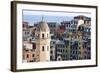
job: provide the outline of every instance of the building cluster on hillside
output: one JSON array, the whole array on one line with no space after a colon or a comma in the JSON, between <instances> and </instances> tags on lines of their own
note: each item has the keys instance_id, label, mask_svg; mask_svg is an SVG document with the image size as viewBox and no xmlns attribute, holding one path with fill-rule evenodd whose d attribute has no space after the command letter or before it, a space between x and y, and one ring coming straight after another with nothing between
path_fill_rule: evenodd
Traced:
<instances>
[{"instance_id":1,"label":"building cluster on hillside","mask_svg":"<svg viewBox=\"0 0 100 73\"><path fill-rule=\"evenodd\" d=\"M69 21L62 21L61 23L53 22L46 22L43 20L38 23L37 23L33 25L29 25L28 22L23 22L23 62L33 62L50 61L57 61L74 60L78 60L91 59L91 18L84 16L81 15L74 17L73 20Z\"/></svg>"}]
</instances>

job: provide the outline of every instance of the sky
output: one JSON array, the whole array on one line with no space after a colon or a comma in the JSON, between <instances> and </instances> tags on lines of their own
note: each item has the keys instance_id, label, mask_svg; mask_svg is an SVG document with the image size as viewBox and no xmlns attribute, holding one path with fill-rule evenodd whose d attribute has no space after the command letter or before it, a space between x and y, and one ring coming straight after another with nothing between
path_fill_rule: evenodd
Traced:
<instances>
[{"instance_id":1,"label":"sky","mask_svg":"<svg viewBox=\"0 0 100 73\"><path fill-rule=\"evenodd\" d=\"M60 23L62 21L68 20L69 22L72 18L73 20L73 17L63 16L53 16L41 15L42 16L38 15L24 15L23 18L23 20L30 23L31 24L37 23L38 22L42 20L42 17L44 21L49 22L55 22Z\"/></svg>"},{"instance_id":2,"label":"sky","mask_svg":"<svg viewBox=\"0 0 100 73\"><path fill-rule=\"evenodd\" d=\"M82 15L90 17L92 15L89 13L82 13L76 12L78 13L74 12L61 12L47 11L37 11L27 10L23 10L23 21L30 23L28 24L33 24L38 22L42 20L42 17L44 21L49 22L55 22L59 23L63 21L68 21L72 20L74 16Z\"/></svg>"}]
</instances>

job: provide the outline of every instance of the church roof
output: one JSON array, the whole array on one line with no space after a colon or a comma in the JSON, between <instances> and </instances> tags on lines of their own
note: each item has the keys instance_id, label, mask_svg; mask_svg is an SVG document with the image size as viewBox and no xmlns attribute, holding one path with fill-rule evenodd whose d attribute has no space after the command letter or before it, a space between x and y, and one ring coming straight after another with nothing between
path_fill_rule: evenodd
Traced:
<instances>
[{"instance_id":1,"label":"church roof","mask_svg":"<svg viewBox=\"0 0 100 73\"><path fill-rule=\"evenodd\" d=\"M50 31L49 28L48 24L44 21L40 21L42 22L39 22L38 29L40 31Z\"/></svg>"}]
</instances>

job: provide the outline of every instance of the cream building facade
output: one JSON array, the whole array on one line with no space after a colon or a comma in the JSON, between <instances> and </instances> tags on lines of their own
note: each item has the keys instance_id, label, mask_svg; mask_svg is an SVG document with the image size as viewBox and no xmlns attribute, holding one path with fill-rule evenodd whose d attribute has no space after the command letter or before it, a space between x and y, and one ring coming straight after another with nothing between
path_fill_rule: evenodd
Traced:
<instances>
[{"instance_id":1,"label":"cream building facade","mask_svg":"<svg viewBox=\"0 0 100 73\"><path fill-rule=\"evenodd\" d=\"M38 61L42 62L43 61L50 61L50 40L51 42L50 34L50 30L47 23L46 22L42 20L41 23L40 21L37 29L35 33L36 37L37 37L36 40L36 52Z\"/></svg>"}]
</instances>

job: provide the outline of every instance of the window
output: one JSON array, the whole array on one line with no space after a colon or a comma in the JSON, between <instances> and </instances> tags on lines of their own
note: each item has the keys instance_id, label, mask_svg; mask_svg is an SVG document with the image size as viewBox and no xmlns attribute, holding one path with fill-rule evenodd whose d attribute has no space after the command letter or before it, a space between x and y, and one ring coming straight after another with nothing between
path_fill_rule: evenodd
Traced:
<instances>
[{"instance_id":1,"label":"window","mask_svg":"<svg viewBox=\"0 0 100 73\"><path fill-rule=\"evenodd\" d=\"M81 47L78 48L81 49Z\"/></svg>"},{"instance_id":2,"label":"window","mask_svg":"<svg viewBox=\"0 0 100 73\"><path fill-rule=\"evenodd\" d=\"M63 51L64 52L65 52L64 48Z\"/></svg>"},{"instance_id":3,"label":"window","mask_svg":"<svg viewBox=\"0 0 100 73\"><path fill-rule=\"evenodd\" d=\"M59 49L59 44L57 46Z\"/></svg>"},{"instance_id":4,"label":"window","mask_svg":"<svg viewBox=\"0 0 100 73\"><path fill-rule=\"evenodd\" d=\"M26 49L26 46L24 44L23 49Z\"/></svg>"},{"instance_id":5,"label":"window","mask_svg":"<svg viewBox=\"0 0 100 73\"><path fill-rule=\"evenodd\" d=\"M53 48L53 46L50 46L50 48Z\"/></svg>"},{"instance_id":6,"label":"window","mask_svg":"<svg viewBox=\"0 0 100 73\"><path fill-rule=\"evenodd\" d=\"M75 51L71 52L74 54L75 54Z\"/></svg>"},{"instance_id":7,"label":"window","mask_svg":"<svg viewBox=\"0 0 100 73\"><path fill-rule=\"evenodd\" d=\"M24 33L27 35L30 33L28 31Z\"/></svg>"},{"instance_id":8,"label":"window","mask_svg":"<svg viewBox=\"0 0 100 73\"><path fill-rule=\"evenodd\" d=\"M42 51L44 51L44 46L42 46Z\"/></svg>"},{"instance_id":9,"label":"window","mask_svg":"<svg viewBox=\"0 0 100 73\"><path fill-rule=\"evenodd\" d=\"M55 44L55 42L52 43Z\"/></svg>"},{"instance_id":10,"label":"window","mask_svg":"<svg viewBox=\"0 0 100 73\"><path fill-rule=\"evenodd\" d=\"M32 54L32 57L34 57L34 54Z\"/></svg>"},{"instance_id":11,"label":"window","mask_svg":"<svg viewBox=\"0 0 100 73\"><path fill-rule=\"evenodd\" d=\"M54 51L49 52L52 54L53 52Z\"/></svg>"},{"instance_id":12,"label":"window","mask_svg":"<svg viewBox=\"0 0 100 73\"><path fill-rule=\"evenodd\" d=\"M84 56L84 60L85 59L88 57Z\"/></svg>"},{"instance_id":13,"label":"window","mask_svg":"<svg viewBox=\"0 0 100 73\"><path fill-rule=\"evenodd\" d=\"M34 49L36 49L36 43L32 43L33 50Z\"/></svg>"},{"instance_id":14,"label":"window","mask_svg":"<svg viewBox=\"0 0 100 73\"><path fill-rule=\"evenodd\" d=\"M25 51L27 52L30 51L26 49Z\"/></svg>"},{"instance_id":15,"label":"window","mask_svg":"<svg viewBox=\"0 0 100 73\"><path fill-rule=\"evenodd\" d=\"M62 49L60 49L60 52L62 52Z\"/></svg>"},{"instance_id":16,"label":"window","mask_svg":"<svg viewBox=\"0 0 100 73\"><path fill-rule=\"evenodd\" d=\"M54 27L56 27L55 23L53 26Z\"/></svg>"},{"instance_id":17,"label":"window","mask_svg":"<svg viewBox=\"0 0 100 73\"><path fill-rule=\"evenodd\" d=\"M81 51L78 51L78 54L81 54Z\"/></svg>"},{"instance_id":18,"label":"window","mask_svg":"<svg viewBox=\"0 0 100 73\"><path fill-rule=\"evenodd\" d=\"M51 57L50 55L50 59L53 59L52 55Z\"/></svg>"},{"instance_id":19,"label":"window","mask_svg":"<svg viewBox=\"0 0 100 73\"><path fill-rule=\"evenodd\" d=\"M29 58L29 54L27 54L27 58Z\"/></svg>"},{"instance_id":20,"label":"window","mask_svg":"<svg viewBox=\"0 0 100 73\"><path fill-rule=\"evenodd\" d=\"M58 61L60 61L60 58L58 58Z\"/></svg>"},{"instance_id":21,"label":"window","mask_svg":"<svg viewBox=\"0 0 100 73\"><path fill-rule=\"evenodd\" d=\"M65 47L68 48L68 46Z\"/></svg>"},{"instance_id":22,"label":"window","mask_svg":"<svg viewBox=\"0 0 100 73\"><path fill-rule=\"evenodd\" d=\"M49 46L47 46L47 51L49 51Z\"/></svg>"},{"instance_id":23,"label":"window","mask_svg":"<svg viewBox=\"0 0 100 73\"><path fill-rule=\"evenodd\" d=\"M62 45L62 48L64 48L64 45Z\"/></svg>"},{"instance_id":24,"label":"window","mask_svg":"<svg viewBox=\"0 0 100 73\"><path fill-rule=\"evenodd\" d=\"M44 38L44 34L42 34L42 38Z\"/></svg>"}]
</instances>

